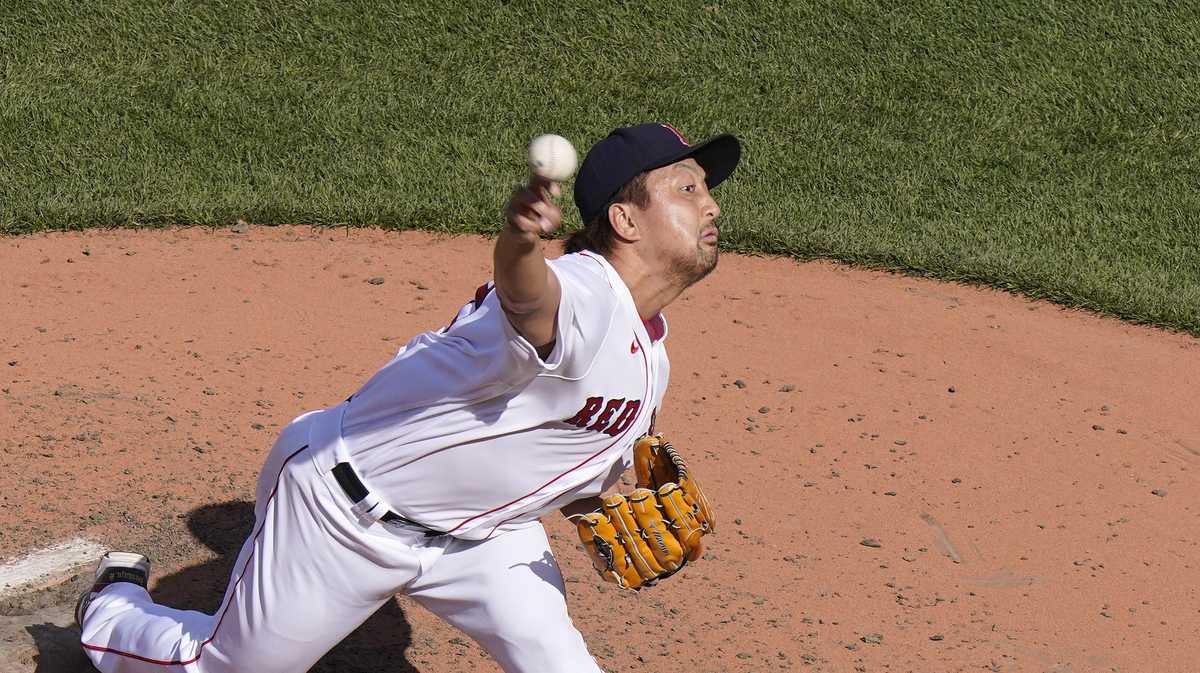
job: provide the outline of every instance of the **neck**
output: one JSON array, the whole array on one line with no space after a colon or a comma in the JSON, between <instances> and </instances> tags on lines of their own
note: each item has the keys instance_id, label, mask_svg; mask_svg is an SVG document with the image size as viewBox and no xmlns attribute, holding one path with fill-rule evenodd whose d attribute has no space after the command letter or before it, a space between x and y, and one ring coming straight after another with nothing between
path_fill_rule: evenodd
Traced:
<instances>
[{"instance_id":1,"label":"neck","mask_svg":"<svg viewBox=\"0 0 1200 673\"><path fill-rule=\"evenodd\" d=\"M631 251L616 250L605 257L625 283L631 294L639 315L644 321L652 318L678 297L686 289L687 284L668 274L664 274L661 268L653 267Z\"/></svg>"}]
</instances>

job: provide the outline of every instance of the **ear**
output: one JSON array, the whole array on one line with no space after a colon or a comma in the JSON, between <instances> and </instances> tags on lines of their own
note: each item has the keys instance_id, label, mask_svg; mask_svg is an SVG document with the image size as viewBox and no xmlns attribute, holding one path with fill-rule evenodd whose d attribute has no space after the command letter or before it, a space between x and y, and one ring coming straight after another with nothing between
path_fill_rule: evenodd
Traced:
<instances>
[{"instance_id":1,"label":"ear","mask_svg":"<svg viewBox=\"0 0 1200 673\"><path fill-rule=\"evenodd\" d=\"M615 234L624 241L629 242L640 240L640 230L634 220L635 210L631 204L617 202L610 205L608 211L608 217Z\"/></svg>"}]
</instances>

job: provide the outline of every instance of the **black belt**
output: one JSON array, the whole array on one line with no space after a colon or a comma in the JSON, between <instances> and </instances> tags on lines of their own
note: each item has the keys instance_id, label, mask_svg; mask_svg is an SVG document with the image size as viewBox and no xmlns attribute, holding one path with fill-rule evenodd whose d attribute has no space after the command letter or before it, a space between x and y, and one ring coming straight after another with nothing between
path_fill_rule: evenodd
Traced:
<instances>
[{"instance_id":1,"label":"black belt","mask_svg":"<svg viewBox=\"0 0 1200 673\"><path fill-rule=\"evenodd\" d=\"M337 463L332 472L339 485L353 503L357 504L366 498L369 493L348 462ZM430 528L424 525L406 518L392 511L387 511L380 518L381 522L396 523L416 528L422 530L427 537L443 535L445 533Z\"/></svg>"}]
</instances>

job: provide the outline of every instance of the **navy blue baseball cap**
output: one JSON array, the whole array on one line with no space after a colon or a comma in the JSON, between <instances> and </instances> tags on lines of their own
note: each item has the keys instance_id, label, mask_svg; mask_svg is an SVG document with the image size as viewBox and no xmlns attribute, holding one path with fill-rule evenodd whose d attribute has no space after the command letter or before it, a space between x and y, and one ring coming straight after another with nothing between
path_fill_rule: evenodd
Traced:
<instances>
[{"instance_id":1,"label":"navy blue baseball cap","mask_svg":"<svg viewBox=\"0 0 1200 673\"><path fill-rule=\"evenodd\" d=\"M574 183L574 199L584 223L589 222L607 208L626 184L640 173L669 165L690 157L695 159L706 172L706 183L709 189L714 188L732 174L740 158L741 146L737 138L729 134L718 135L696 144L689 144L679 132L668 124L648 123L630 127L618 128L592 147L585 158Z\"/></svg>"}]
</instances>

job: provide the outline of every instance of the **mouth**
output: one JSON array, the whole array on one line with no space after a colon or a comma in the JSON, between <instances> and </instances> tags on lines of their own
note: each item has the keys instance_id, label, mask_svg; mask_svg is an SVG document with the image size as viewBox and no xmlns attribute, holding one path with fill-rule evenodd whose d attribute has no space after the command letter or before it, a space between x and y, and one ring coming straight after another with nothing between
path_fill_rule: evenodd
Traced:
<instances>
[{"instance_id":1,"label":"mouth","mask_svg":"<svg viewBox=\"0 0 1200 673\"><path fill-rule=\"evenodd\" d=\"M715 229L710 229L704 232L701 237L701 241L706 242L717 243L719 239L719 230Z\"/></svg>"}]
</instances>

